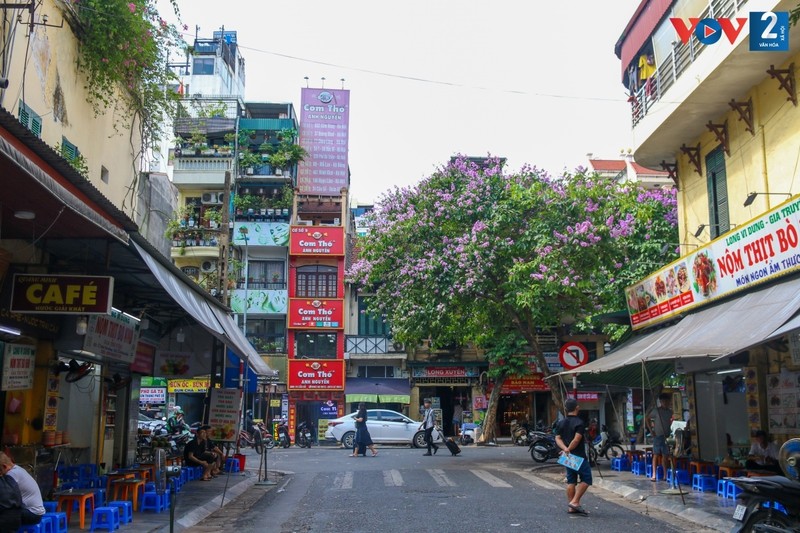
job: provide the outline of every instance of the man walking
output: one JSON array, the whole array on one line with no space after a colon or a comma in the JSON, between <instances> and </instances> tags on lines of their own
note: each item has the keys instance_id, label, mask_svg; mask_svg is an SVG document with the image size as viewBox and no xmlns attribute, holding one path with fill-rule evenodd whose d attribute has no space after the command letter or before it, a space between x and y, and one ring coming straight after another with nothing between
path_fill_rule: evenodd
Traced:
<instances>
[{"instance_id":1,"label":"man walking","mask_svg":"<svg viewBox=\"0 0 800 533\"><path fill-rule=\"evenodd\" d=\"M438 446L434 444L432 434L435 424L434 416L430 398L426 398L423 400L425 411L422 423L419 429L424 429L425 433L424 435L427 446L427 453L423 454L425 456L432 456L431 450L433 447L433 455L438 451Z\"/></svg>"},{"instance_id":2,"label":"man walking","mask_svg":"<svg viewBox=\"0 0 800 533\"><path fill-rule=\"evenodd\" d=\"M652 410L649 417L652 432L654 436L653 449L653 460L651 482L657 482L657 469L660 464L665 480L668 462L668 458L670 453L666 440L671 430L671 425L673 413L670 407L671 397L669 393L661 393L658 398L658 407Z\"/></svg>"},{"instance_id":3,"label":"man walking","mask_svg":"<svg viewBox=\"0 0 800 533\"><path fill-rule=\"evenodd\" d=\"M585 437L586 429L584 422L578 415L579 407L577 400L569 397L565 402L566 417L559 422L555 438L562 455L572 455L584 459L577 471L566 467L568 509L568 514L574 514L588 516L588 512L581 506L581 499L592 483L591 468L586 453ZM580 476L580 483L577 482Z\"/></svg>"}]
</instances>

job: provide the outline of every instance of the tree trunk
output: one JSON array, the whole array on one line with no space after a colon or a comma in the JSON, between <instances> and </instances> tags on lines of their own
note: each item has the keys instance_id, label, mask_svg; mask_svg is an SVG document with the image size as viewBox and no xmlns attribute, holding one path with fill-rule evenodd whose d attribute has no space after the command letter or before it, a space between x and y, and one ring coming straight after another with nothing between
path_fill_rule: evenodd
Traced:
<instances>
[{"instance_id":1,"label":"tree trunk","mask_svg":"<svg viewBox=\"0 0 800 533\"><path fill-rule=\"evenodd\" d=\"M504 373L501 376L495 379L491 394L488 402L486 415L483 421L481 434L477 441L478 444L484 444L488 442L496 443L497 411L502 386L506 378Z\"/></svg>"}]
</instances>

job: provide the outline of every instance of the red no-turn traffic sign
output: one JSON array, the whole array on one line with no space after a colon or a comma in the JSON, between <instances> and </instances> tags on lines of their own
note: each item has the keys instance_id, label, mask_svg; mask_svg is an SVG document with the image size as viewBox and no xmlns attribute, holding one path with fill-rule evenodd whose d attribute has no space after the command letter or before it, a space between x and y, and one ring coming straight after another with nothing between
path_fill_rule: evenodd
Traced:
<instances>
[{"instance_id":1,"label":"red no-turn traffic sign","mask_svg":"<svg viewBox=\"0 0 800 533\"><path fill-rule=\"evenodd\" d=\"M568 342L562 346L559 352L559 359L563 367L567 370L574 369L588 363L589 359L588 349L582 344L578 342Z\"/></svg>"}]
</instances>

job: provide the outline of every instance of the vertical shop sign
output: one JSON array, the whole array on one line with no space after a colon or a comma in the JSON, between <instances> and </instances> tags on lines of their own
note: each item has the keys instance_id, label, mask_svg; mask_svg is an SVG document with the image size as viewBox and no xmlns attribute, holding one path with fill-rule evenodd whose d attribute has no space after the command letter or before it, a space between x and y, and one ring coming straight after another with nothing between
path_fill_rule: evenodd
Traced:
<instances>
[{"instance_id":1,"label":"vertical shop sign","mask_svg":"<svg viewBox=\"0 0 800 533\"><path fill-rule=\"evenodd\" d=\"M16 344L6 344L4 354L3 366L2 387L2 391L19 390L26 390L33 388L33 381L35 365L35 356L36 350L35 346Z\"/></svg>"}]
</instances>

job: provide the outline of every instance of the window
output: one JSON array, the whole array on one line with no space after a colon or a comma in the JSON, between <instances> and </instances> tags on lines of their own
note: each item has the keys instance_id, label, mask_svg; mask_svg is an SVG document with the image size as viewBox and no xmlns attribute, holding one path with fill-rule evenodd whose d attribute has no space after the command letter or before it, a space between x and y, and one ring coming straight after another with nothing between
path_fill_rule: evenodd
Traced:
<instances>
[{"instance_id":1,"label":"window","mask_svg":"<svg viewBox=\"0 0 800 533\"><path fill-rule=\"evenodd\" d=\"M363 336L389 336L389 328L385 321L381 317L368 313L367 308L367 299L363 297L358 297L358 335Z\"/></svg>"},{"instance_id":2,"label":"window","mask_svg":"<svg viewBox=\"0 0 800 533\"><path fill-rule=\"evenodd\" d=\"M395 367L391 366L362 366L364 365L358 367L357 376L359 378L394 378Z\"/></svg>"},{"instance_id":3,"label":"window","mask_svg":"<svg viewBox=\"0 0 800 533\"><path fill-rule=\"evenodd\" d=\"M41 117L20 100L19 107L19 121L37 137L41 137L42 123Z\"/></svg>"},{"instance_id":4,"label":"window","mask_svg":"<svg viewBox=\"0 0 800 533\"><path fill-rule=\"evenodd\" d=\"M215 57L195 57L193 63L193 75L214 75L214 67Z\"/></svg>"},{"instance_id":5,"label":"window","mask_svg":"<svg viewBox=\"0 0 800 533\"><path fill-rule=\"evenodd\" d=\"M286 323L285 318L275 319L247 319L247 338L256 349L258 351L264 353L286 353Z\"/></svg>"},{"instance_id":6,"label":"window","mask_svg":"<svg viewBox=\"0 0 800 533\"><path fill-rule=\"evenodd\" d=\"M248 272L250 280L248 288L255 289L280 290L286 290L284 271L285 273L285 265L283 261L255 261L251 259L248 268Z\"/></svg>"},{"instance_id":7,"label":"window","mask_svg":"<svg viewBox=\"0 0 800 533\"><path fill-rule=\"evenodd\" d=\"M188 276L196 280L199 279L199 268L194 266L187 266L181 268L181 271Z\"/></svg>"},{"instance_id":8,"label":"window","mask_svg":"<svg viewBox=\"0 0 800 533\"><path fill-rule=\"evenodd\" d=\"M707 172L707 180L710 224L709 230L712 239L730 230L727 184L724 153L722 147L718 147L707 155L705 160Z\"/></svg>"},{"instance_id":9,"label":"window","mask_svg":"<svg viewBox=\"0 0 800 533\"><path fill-rule=\"evenodd\" d=\"M295 335L296 347L296 358L300 359L304 358L321 359L336 359L336 353L337 335L334 333L298 333Z\"/></svg>"},{"instance_id":10,"label":"window","mask_svg":"<svg viewBox=\"0 0 800 533\"><path fill-rule=\"evenodd\" d=\"M70 161L78 157L80 153L76 145L70 142L67 138L62 136L61 151L61 155L66 159Z\"/></svg>"},{"instance_id":11,"label":"window","mask_svg":"<svg viewBox=\"0 0 800 533\"><path fill-rule=\"evenodd\" d=\"M297 283L296 292L298 297L333 298L337 298L338 278L338 271L337 267L318 265L301 266L297 270Z\"/></svg>"}]
</instances>

